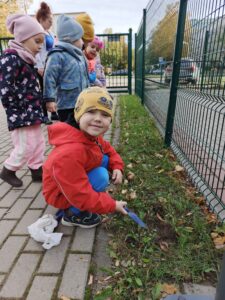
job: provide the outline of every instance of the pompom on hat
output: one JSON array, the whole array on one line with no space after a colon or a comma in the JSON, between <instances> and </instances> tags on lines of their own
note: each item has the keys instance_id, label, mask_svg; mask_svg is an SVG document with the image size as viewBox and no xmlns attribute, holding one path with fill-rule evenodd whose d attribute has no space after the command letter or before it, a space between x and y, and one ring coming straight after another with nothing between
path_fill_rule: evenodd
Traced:
<instances>
[{"instance_id":1,"label":"pompom on hat","mask_svg":"<svg viewBox=\"0 0 225 300\"><path fill-rule=\"evenodd\" d=\"M88 14L84 13L83 13L76 16L76 20L82 27L84 31L83 37L82 38L88 42L91 42L94 38L94 25L92 20Z\"/></svg>"},{"instance_id":2,"label":"pompom on hat","mask_svg":"<svg viewBox=\"0 0 225 300\"><path fill-rule=\"evenodd\" d=\"M98 46L99 49L103 49L104 47L104 42L100 40L100 38L96 36L95 36L92 42L93 43Z\"/></svg>"},{"instance_id":3,"label":"pompom on hat","mask_svg":"<svg viewBox=\"0 0 225 300\"><path fill-rule=\"evenodd\" d=\"M20 14L12 14L7 17L6 22L6 26L9 32L14 35L15 40L18 42L22 42L36 35L41 34L45 34L43 27L41 26L37 20L32 17L28 15Z\"/></svg>"},{"instance_id":4,"label":"pompom on hat","mask_svg":"<svg viewBox=\"0 0 225 300\"><path fill-rule=\"evenodd\" d=\"M71 43L82 38L83 34L83 29L81 25L72 18L66 15L60 15L57 20L57 36L59 40L59 41Z\"/></svg>"},{"instance_id":5,"label":"pompom on hat","mask_svg":"<svg viewBox=\"0 0 225 300\"><path fill-rule=\"evenodd\" d=\"M78 97L75 107L74 112L74 116L76 121L79 122L79 121L83 114L89 111L97 109L103 111L107 113L113 118L113 100L111 96L107 91L106 89L98 87L89 87L81 92Z\"/></svg>"}]
</instances>

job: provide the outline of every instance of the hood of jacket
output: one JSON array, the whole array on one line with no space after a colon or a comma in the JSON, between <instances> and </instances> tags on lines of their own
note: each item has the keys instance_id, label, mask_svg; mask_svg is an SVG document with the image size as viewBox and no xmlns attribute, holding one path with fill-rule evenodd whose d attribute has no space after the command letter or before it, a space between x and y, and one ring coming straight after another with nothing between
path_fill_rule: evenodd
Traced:
<instances>
[{"instance_id":1,"label":"hood of jacket","mask_svg":"<svg viewBox=\"0 0 225 300\"><path fill-rule=\"evenodd\" d=\"M75 46L69 43L59 41L55 47L56 49L58 48L64 50L70 54L72 56L79 60L80 60L82 56L83 58L83 54L82 50ZM54 52L54 49L53 50Z\"/></svg>"},{"instance_id":2,"label":"hood of jacket","mask_svg":"<svg viewBox=\"0 0 225 300\"><path fill-rule=\"evenodd\" d=\"M97 141L97 138L92 137L88 135L87 135L78 129L66 123L62 122L58 122L54 124L49 126L48 127L48 131L49 143L57 147L58 146L71 143L77 143L92 144Z\"/></svg>"}]
</instances>

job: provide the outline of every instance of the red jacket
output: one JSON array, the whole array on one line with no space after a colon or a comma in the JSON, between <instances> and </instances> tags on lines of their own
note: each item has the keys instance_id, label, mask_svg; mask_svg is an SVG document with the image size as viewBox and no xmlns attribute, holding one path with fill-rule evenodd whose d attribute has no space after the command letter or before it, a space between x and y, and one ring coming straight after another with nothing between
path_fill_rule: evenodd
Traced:
<instances>
[{"instance_id":1,"label":"red jacket","mask_svg":"<svg viewBox=\"0 0 225 300\"><path fill-rule=\"evenodd\" d=\"M94 138L86 135L81 131L66 123L59 122L48 127L49 143L55 146L43 166L43 193L47 203L57 208L65 209L71 206L75 206L81 210L86 210L91 212L103 214L115 211L115 201L107 192L98 192L94 191L88 179L87 173L92 169L100 166L103 158L103 153L109 155L109 170L120 169L122 172L124 164L120 156L110 144L101 137ZM101 150L98 144L102 145L102 152Z\"/></svg>"}]
</instances>

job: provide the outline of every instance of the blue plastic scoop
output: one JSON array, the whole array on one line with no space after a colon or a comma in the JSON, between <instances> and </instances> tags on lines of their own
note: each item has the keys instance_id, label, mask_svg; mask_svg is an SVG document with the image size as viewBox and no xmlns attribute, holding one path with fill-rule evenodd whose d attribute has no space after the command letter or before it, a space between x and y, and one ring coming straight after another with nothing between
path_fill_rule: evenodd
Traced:
<instances>
[{"instance_id":1,"label":"blue plastic scoop","mask_svg":"<svg viewBox=\"0 0 225 300\"><path fill-rule=\"evenodd\" d=\"M147 226L135 213L130 211L127 207L123 208L127 211L129 217L141 227L143 228L147 228Z\"/></svg>"}]
</instances>

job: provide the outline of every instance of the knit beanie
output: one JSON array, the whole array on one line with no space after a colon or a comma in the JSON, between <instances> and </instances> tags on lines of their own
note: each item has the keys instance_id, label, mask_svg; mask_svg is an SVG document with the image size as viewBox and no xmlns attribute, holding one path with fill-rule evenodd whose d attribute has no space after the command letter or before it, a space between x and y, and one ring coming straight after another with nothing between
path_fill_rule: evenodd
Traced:
<instances>
[{"instance_id":1,"label":"knit beanie","mask_svg":"<svg viewBox=\"0 0 225 300\"><path fill-rule=\"evenodd\" d=\"M59 40L59 41L71 43L82 38L83 34L83 29L81 25L72 18L66 15L60 15L57 20L57 36Z\"/></svg>"},{"instance_id":2,"label":"knit beanie","mask_svg":"<svg viewBox=\"0 0 225 300\"><path fill-rule=\"evenodd\" d=\"M112 119L113 117L113 100L111 96L107 91L106 89L98 87L89 87L81 92L79 95L75 106L74 113L75 120L78 122L83 114L87 112L95 109L107 112L111 117Z\"/></svg>"},{"instance_id":3,"label":"knit beanie","mask_svg":"<svg viewBox=\"0 0 225 300\"><path fill-rule=\"evenodd\" d=\"M7 17L6 21L6 25L9 32L13 34L16 41L18 42L22 42L36 35L41 33L43 34L45 33L43 28L36 19L28 15L18 14L12 14Z\"/></svg>"},{"instance_id":4,"label":"knit beanie","mask_svg":"<svg viewBox=\"0 0 225 300\"><path fill-rule=\"evenodd\" d=\"M98 46L99 49L103 49L104 47L104 42L102 41L101 40L99 37L95 36L92 42L93 43L97 46Z\"/></svg>"},{"instance_id":5,"label":"knit beanie","mask_svg":"<svg viewBox=\"0 0 225 300\"><path fill-rule=\"evenodd\" d=\"M76 21L80 23L84 31L83 37L82 38L88 42L91 42L94 38L94 25L92 20L88 14L84 13L77 15L76 17Z\"/></svg>"}]
</instances>

